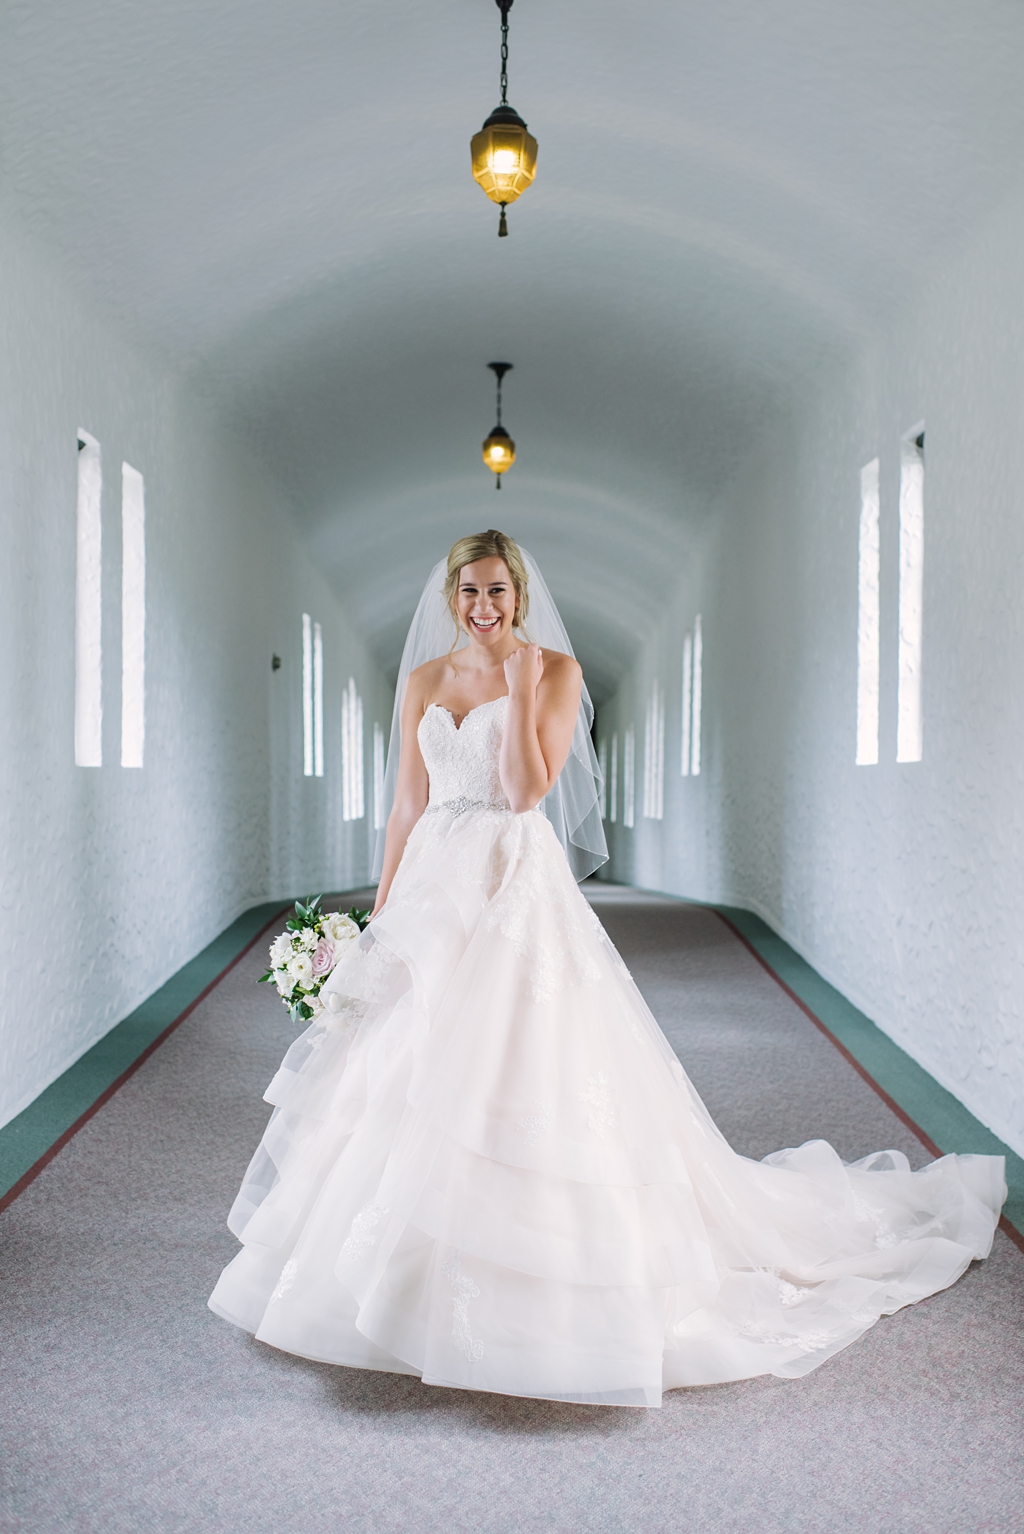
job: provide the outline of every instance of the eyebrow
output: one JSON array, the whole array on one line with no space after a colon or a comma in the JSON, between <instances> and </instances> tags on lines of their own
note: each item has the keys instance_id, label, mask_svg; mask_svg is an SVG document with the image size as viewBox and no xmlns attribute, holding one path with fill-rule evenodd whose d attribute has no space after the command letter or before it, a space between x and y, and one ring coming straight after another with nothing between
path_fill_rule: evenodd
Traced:
<instances>
[{"instance_id":1,"label":"eyebrow","mask_svg":"<svg viewBox=\"0 0 1024 1534\"><path fill-rule=\"evenodd\" d=\"M503 588L508 586L508 582L501 580L486 583L489 589ZM467 590L478 589L479 583L468 581L460 583L460 589Z\"/></svg>"}]
</instances>

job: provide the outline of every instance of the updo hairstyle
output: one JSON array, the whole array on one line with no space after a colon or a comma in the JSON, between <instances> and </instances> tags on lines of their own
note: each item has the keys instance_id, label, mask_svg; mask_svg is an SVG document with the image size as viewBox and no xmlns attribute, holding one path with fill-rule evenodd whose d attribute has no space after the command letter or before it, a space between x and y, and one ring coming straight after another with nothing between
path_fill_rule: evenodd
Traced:
<instances>
[{"instance_id":1,"label":"updo hairstyle","mask_svg":"<svg viewBox=\"0 0 1024 1534\"><path fill-rule=\"evenodd\" d=\"M505 563L510 575L516 599L513 628L523 630L529 607L528 586L528 574L522 554L514 540L499 531L492 529L485 532L466 536L456 541L448 555L446 581L442 592L456 626L456 643L461 631L457 610L457 600L460 572L466 566L486 558L498 557Z\"/></svg>"}]
</instances>

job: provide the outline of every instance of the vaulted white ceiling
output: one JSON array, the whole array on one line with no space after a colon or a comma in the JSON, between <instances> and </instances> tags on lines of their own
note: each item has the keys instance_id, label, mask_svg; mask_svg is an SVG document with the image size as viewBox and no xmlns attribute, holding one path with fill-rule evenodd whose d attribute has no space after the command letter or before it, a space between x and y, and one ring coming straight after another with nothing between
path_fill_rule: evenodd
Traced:
<instances>
[{"instance_id":1,"label":"vaulted white ceiling","mask_svg":"<svg viewBox=\"0 0 1024 1534\"><path fill-rule=\"evenodd\" d=\"M685 559L715 491L773 412L823 364L884 323L926 270L1016 180L1024 125L1024 8L1015 0L551 0L514 0L509 95L540 142L538 181L510 211L510 238L496 239L497 212L469 178L468 139L497 101L498 11L491 0L179 0L165 7L129 0L18 0L0 18L0 202L52 246L80 283L240 423L283 481L316 557L390 666L427 567L459 533L495 523L522 539L546 566L597 694L607 691ZM520 454L499 498L478 454L494 410L489 359L511 359L505 414Z\"/></svg>"}]
</instances>

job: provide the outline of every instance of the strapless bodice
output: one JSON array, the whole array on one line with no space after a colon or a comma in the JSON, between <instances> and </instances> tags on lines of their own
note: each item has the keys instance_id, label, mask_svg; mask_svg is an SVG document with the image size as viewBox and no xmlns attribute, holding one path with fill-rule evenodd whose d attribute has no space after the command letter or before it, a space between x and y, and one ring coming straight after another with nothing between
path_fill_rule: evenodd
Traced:
<instances>
[{"instance_id":1,"label":"strapless bodice","mask_svg":"<svg viewBox=\"0 0 1024 1534\"><path fill-rule=\"evenodd\" d=\"M499 776L499 758L506 714L507 697L501 697L478 706L465 715L461 727L456 728L451 712L434 703L425 712L418 726L418 741L429 778L428 809L454 806L458 802L466 808L509 807Z\"/></svg>"}]
</instances>

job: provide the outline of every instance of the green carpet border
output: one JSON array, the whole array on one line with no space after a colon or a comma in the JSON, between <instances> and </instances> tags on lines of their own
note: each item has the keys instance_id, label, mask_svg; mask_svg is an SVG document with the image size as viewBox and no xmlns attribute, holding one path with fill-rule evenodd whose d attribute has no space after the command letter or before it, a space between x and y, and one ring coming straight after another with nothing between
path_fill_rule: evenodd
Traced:
<instances>
[{"instance_id":1,"label":"green carpet border","mask_svg":"<svg viewBox=\"0 0 1024 1534\"><path fill-rule=\"evenodd\" d=\"M760 917L742 908L724 905L711 905L774 977L792 995L824 1033L832 1039L934 1154L973 1153L1005 1156L1009 1195L1003 1212L1018 1245L1024 1246L1024 1160L972 1115L965 1106L826 980Z\"/></svg>"},{"instance_id":2,"label":"green carpet border","mask_svg":"<svg viewBox=\"0 0 1024 1534\"><path fill-rule=\"evenodd\" d=\"M250 907L125 1018L114 1026L0 1131L0 1211L13 1201L68 1141L256 943L287 913L292 903L276 901Z\"/></svg>"},{"instance_id":3,"label":"green carpet border","mask_svg":"<svg viewBox=\"0 0 1024 1534\"><path fill-rule=\"evenodd\" d=\"M117 1024L0 1131L0 1210L7 1207L69 1140L290 907L290 903L266 902L249 908L121 1022ZM1003 1219L1016 1243L1024 1250L1024 1160L974 1117L967 1108L819 974L760 917L747 909L668 896L686 904L704 904L715 912L934 1154L970 1152L1005 1156L1009 1192Z\"/></svg>"}]
</instances>

